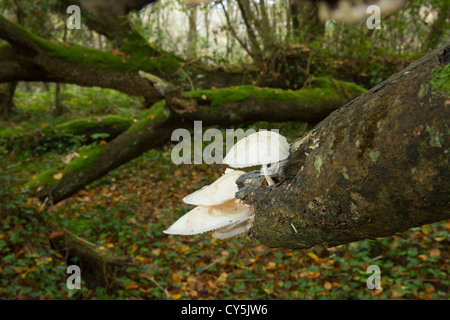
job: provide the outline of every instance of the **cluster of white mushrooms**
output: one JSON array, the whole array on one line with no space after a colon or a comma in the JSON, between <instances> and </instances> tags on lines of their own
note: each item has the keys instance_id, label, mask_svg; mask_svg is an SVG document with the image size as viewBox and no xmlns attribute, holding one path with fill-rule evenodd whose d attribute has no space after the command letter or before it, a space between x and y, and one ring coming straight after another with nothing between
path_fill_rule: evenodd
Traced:
<instances>
[{"instance_id":1,"label":"cluster of white mushrooms","mask_svg":"<svg viewBox=\"0 0 450 320\"><path fill-rule=\"evenodd\" d=\"M227 168L222 176L213 183L204 187L185 197L183 201L188 204L196 205L196 207L184 215L171 226L163 232L167 234L192 235L213 231L212 236L221 239L229 238L244 233L253 213L252 207L235 198L238 189L236 180L246 172ZM239 168L263 165L260 173L264 175L269 186L276 186L270 175L277 174L279 167L279 161L286 159L289 155L289 145L285 137L275 132L269 131L259 131L239 140L229 151L222 162L234 168Z\"/></svg>"}]
</instances>

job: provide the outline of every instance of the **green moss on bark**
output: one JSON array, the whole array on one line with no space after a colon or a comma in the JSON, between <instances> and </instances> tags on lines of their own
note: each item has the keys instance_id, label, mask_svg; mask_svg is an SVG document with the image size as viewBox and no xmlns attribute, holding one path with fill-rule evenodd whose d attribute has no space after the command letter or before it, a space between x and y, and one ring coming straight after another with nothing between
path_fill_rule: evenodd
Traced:
<instances>
[{"instance_id":1,"label":"green moss on bark","mask_svg":"<svg viewBox=\"0 0 450 320\"><path fill-rule=\"evenodd\" d=\"M135 132L143 130L143 129L151 123L162 119L165 117L169 116L170 112L166 107L165 109L165 101L160 101L156 103L149 109L149 114L144 118L142 119L130 128L129 127L128 132Z\"/></svg>"},{"instance_id":2,"label":"green moss on bark","mask_svg":"<svg viewBox=\"0 0 450 320\"><path fill-rule=\"evenodd\" d=\"M312 85L297 91L255 87L256 86L247 85L211 90L199 90L186 93L194 98L211 100L211 107L222 107L223 105L252 98L253 99L305 103L303 104L315 104L332 99L339 99L343 97L355 97L367 91L363 88L355 84L343 81L339 81L328 78L317 78Z\"/></svg>"},{"instance_id":3,"label":"green moss on bark","mask_svg":"<svg viewBox=\"0 0 450 320\"><path fill-rule=\"evenodd\" d=\"M114 70L121 70L124 72L136 72L140 70L151 72L156 70L165 73L172 73L179 69L179 59L172 55L166 52L161 52L156 57L156 52L149 44L147 48L140 43L136 43L132 42L124 48L129 54L120 53L114 54L90 48L83 47L75 44L59 43L52 40L47 40L35 35L19 25L2 17L2 23L11 28L19 32L38 48L44 51L48 56L61 59L70 62L85 65L92 65Z\"/></svg>"},{"instance_id":4,"label":"green moss on bark","mask_svg":"<svg viewBox=\"0 0 450 320\"><path fill-rule=\"evenodd\" d=\"M31 189L36 188L39 186L44 186L51 185L57 182L57 180L53 177L54 175L59 173L59 171L55 169L51 169L45 171L40 174L34 179L28 182L25 186L26 187Z\"/></svg>"},{"instance_id":5,"label":"green moss on bark","mask_svg":"<svg viewBox=\"0 0 450 320\"><path fill-rule=\"evenodd\" d=\"M81 152L79 157L74 158L65 168L54 169L50 169L45 171L41 173L34 179L25 184L25 188L34 189L40 186L50 186L56 184L63 179L64 175L71 172L80 171L87 171L92 170L96 162L103 152L106 146L98 145L94 145L96 146L89 147L82 152ZM61 174L60 178L56 175ZM57 178L59 179L55 179L55 175Z\"/></svg>"},{"instance_id":6,"label":"green moss on bark","mask_svg":"<svg viewBox=\"0 0 450 320\"><path fill-rule=\"evenodd\" d=\"M93 167L105 149L105 146L100 145L96 145L87 149L80 153L80 156L73 159L64 169L64 173L79 171L89 171L93 169Z\"/></svg>"},{"instance_id":7,"label":"green moss on bark","mask_svg":"<svg viewBox=\"0 0 450 320\"><path fill-rule=\"evenodd\" d=\"M433 88L436 89L450 93L450 64L448 64L443 67L434 69L432 73L432 77L430 82Z\"/></svg>"},{"instance_id":8,"label":"green moss on bark","mask_svg":"<svg viewBox=\"0 0 450 320\"><path fill-rule=\"evenodd\" d=\"M56 126L56 129L59 133L76 134L92 129L97 128L111 127L123 131L127 130L132 124L132 120L122 117L115 115L108 115L101 117L91 117L80 119L78 119L60 124Z\"/></svg>"}]
</instances>

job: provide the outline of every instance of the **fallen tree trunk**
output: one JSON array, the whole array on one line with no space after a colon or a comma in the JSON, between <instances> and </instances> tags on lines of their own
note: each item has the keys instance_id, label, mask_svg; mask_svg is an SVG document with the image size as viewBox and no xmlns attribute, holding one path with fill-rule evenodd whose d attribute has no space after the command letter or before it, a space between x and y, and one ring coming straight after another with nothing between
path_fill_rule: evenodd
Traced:
<instances>
[{"instance_id":1,"label":"fallen tree trunk","mask_svg":"<svg viewBox=\"0 0 450 320\"><path fill-rule=\"evenodd\" d=\"M192 128L194 121L202 120L204 125L218 125L226 128L233 125L257 121L294 121L314 123L322 119L332 111L343 105L347 101L366 91L351 83L319 78L317 82L318 88L308 88L295 92L246 86L223 89L195 91L182 95L175 91L165 93L166 100L156 104L150 109L148 117L140 121L118 137L107 144L88 149L64 168L56 168L44 172L28 184L31 189L31 194L43 200L48 197L51 203L56 203L66 198L112 170L142 154L146 151L161 145L169 139L173 131L178 128ZM169 90L163 86L162 91ZM62 178L54 179L55 175Z\"/></svg>"},{"instance_id":2,"label":"fallen tree trunk","mask_svg":"<svg viewBox=\"0 0 450 320\"><path fill-rule=\"evenodd\" d=\"M123 267L128 266L135 266L131 256L119 256L111 253L108 249L102 248L72 233L53 219L42 212L43 206L30 205L29 209L34 208L34 215L20 207L14 206L3 207L2 204L6 204L7 201L0 202L0 210L4 216L19 216L21 220L33 225L36 221L48 231L48 241L55 254L54 258L63 259L66 265L76 265L80 267L82 276L83 283L89 287L102 286L108 289L114 289L121 288L122 284L117 281L117 277L123 275Z\"/></svg>"},{"instance_id":3,"label":"fallen tree trunk","mask_svg":"<svg viewBox=\"0 0 450 320\"><path fill-rule=\"evenodd\" d=\"M250 233L252 237L271 247L308 248L316 245L333 246L369 238L382 237L405 231L410 228L450 218L450 205L449 131L448 124L449 118L450 42L441 48L427 55L330 115L305 136L291 144L290 155L278 177L278 186L271 188L264 184L259 172L246 173L237 181L239 188L238 197L254 208L255 217Z\"/></svg>"},{"instance_id":4,"label":"fallen tree trunk","mask_svg":"<svg viewBox=\"0 0 450 320\"><path fill-rule=\"evenodd\" d=\"M66 230L64 232L58 231L61 227L53 221L47 221L45 224L49 230L55 230L49 236L49 241L52 248L64 258L67 265L76 265L80 267L83 277L83 281L91 287L95 287L95 285L100 285L109 289L120 286L116 279L120 272L119 267L129 266L133 265L131 256L116 256L88 241L73 234Z\"/></svg>"},{"instance_id":5,"label":"fallen tree trunk","mask_svg":"<svg viewBox=\"0 0 450 320\"><path fill-rule=\"evenodd\" d=\"M144 97L149 105L163 98L163 97L153 84L140 76L139 71L153 72L161 77L176 73L180 65L180 61L175 57L165 52L157 53L148 46L129 54L125 52L114 52L110 53L89 48L85 48L74 44L59 43L41 38L29 32L18 25L0 16L0 38L6 40L9 44L0 45L0 82L23 81L36 81L70 83L85 86L98 86L104 88L112 88L130 95Z\"/></svg>"}]
</instances>

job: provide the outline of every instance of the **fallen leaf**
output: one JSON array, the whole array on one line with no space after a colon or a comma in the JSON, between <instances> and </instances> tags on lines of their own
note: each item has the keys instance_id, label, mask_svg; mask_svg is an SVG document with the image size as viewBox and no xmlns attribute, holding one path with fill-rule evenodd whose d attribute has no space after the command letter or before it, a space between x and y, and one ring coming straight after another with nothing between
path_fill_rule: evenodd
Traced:
<instances>
[{"instance_id":1,"label":"fallen leaf","mask_svg":"<svg viewBox=\"0 0 450 320\"><path fill-rule=\"evenodd\" d=\"M268 294L272 294L273 292L273 290L267 288L263 288L264 291Z\"/></svg>"},{"instance_id":2,"label":"fallen leaf","mask_svg":"<svg viewBox=\"0 0 450 320\"><path fill-rule=\"evenodd\" d=\"M217 282L222 283L226 281L227 280L228 274L224 272L216 279Z\"/></svg>"},{"instance_id":3,"label":"fallen leaf","mask_svg":"<svg viewBox=\"0 0 450 320\"><path fill-rule=\"evenodd\" d=\"M56 173L58 174L54 174L53 177L55 180L59 180L63 177L63 173Z\"/></svg>"},{"instance_id":4,"label":"fallen leaf","mask_svg":"<svg viewBox=\"0 0 450 320\"><path fill-rule=\"evenodd\" d=\"M175 300L177 300L181 298L181 294L178 293L176 294L171 295L171 298Z\"/></svg>"},{"instance_id":5,"label":"fallen leaf","mask_svg":"<svg viewBox=\"0 0 450 320\"><path fill-rule=\"evenodd\" d=\"M311 279L320 277L320 273L319 272L315 272L309 271L311 272L307 272L300 274L301 278L303 274L304 278L305 276Z\"/></svg>"},{"instance_id":6,"label":"fallen leaf","mask_svg":"<svg viewBox=\"0 0 450 320\"><path fill-rule=\"evenodd\" d=\"M177 284L180 284L181 282L181 278L177 273L173 273L171 277L173 282Z\"/></svg>"},{"instance_id":7,"label":"fallen leaf","mask_svg":"<svg viewBox=\"0 0 450 320\"><path fill-rule=\"evenodd\" d=\"M79 153L75 152L73 153L71 153L66 156L62 159L63 163L68 164L75 158L80 156Z\"/></svg>"},{"instance_id":8,"label":"fallen leaf","mask_svg":"<svg viewBox=\"0 0 450 320\"><path fill-rule=\"evenodd\" d=\"M133 252L137 250L138 248L136 243L134 243L130 246L130 250Z\"/></svg>"},{"instance_id":9,"label":"fallen leaf","mask_svg":"<svg viewBox=\"0 0 450 320\"><path fill-rule=\"evenodd\" d=\"M434 248L430 250L430 257L437 256L439 257L441 254L440 250L438 248Z\"/></svg>"},{"instance_id":10,"label":"fallen leaf","mask_svg":"<svg viewBox=\"0 0 450 320\"><path fill-rule=\"evenodd\" d=\"M428 260L427 259L427 257L425 255L421 254L417 256L422 259L424 261Z\"/></svg>"},{"instance_id":11,"label":"fallen leaf","mask_svg":"<svg viewBox=\"0 0 450 320\"><path fill-rule=\"evenodd\" d=\"M51 233L50 234L48 237L49 239L53 239L57 237L63 236L64 234L64 232L62 231L56 230Z\"/></svg>"},{"instance_id":12,"label":"fallen leaf","mask_svg":"<svg viewBox=\"0 0 450 320\"><path fill-rule=\"evenodd\" d=\"M341 288L341 285L337 282L334 281L332 284L333 287L337 288Z\"/></svg>"},{"instance_id":13,"label":"fallen leaf","mask_svg":"<svg viewBox=\"0 0 450 320\"><path fill-rule=\"evenodd\" d=\"M254 246L254 251L261 252L267 251L265 250L268 248L263 245L259 245L255 247Z\"/></svg>"},{"instance_id":14,"label":"fallen leaf","mask_svg":"<svg viewBox=\"0 0 450 320\"><path fill-rule=\"evenodd\" d=\"M24 278L30 273L34 272L36 270L36 266L32 266L31 268L25 269L25 271L24 272L20 274L20 277L23 279Z\"/></svg>"},{"instance_id":15,"label":"fallen leaf","mask_svg":"<svg viewBox=\"0 0 450 320\"><path fill-rule=\"evenodd\" d=\"M134 283L136 282L132 282L124 287L126 288L124 289L130 290L138 288L138 284Z\"/></svg>"},{"instance_id":16,"label":"fallen leaf","mask_svg":"<svg viewBox=\"0 0 450 320\"><path fill-rule=\"evenodd\" d=\"M316 262L319 262L319 258L318 257L315 253L311 252L309 252L306 254Z\"/></svg>"}]
</instances>

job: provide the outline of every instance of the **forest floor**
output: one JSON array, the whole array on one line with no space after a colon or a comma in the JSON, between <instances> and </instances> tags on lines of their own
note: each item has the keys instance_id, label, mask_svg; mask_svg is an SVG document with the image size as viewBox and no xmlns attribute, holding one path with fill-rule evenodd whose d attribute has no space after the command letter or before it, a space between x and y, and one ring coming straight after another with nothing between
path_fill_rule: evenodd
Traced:
<instances>
[{"instance_id":1,"label":"forest floor","mask_svg":"<svg viewBox=\"0 0 450 320\"><path fill-rule=\"evenodd\" d=\"M331 248L316 248L305 250L277 249L270 248L244 236L223 240L212 238L210 233L192 236L167 235L162 232L192 207L182 202L183 197L212 182L224 172L224 165L174 165L171 160L171 150L175 144L170 142L156 150L152 150L115 170L69 198L42 212L38 201L23 194L23 185L41 172L61 162L63 157L84 147L78 143L68 145L52 142L38 148L12 148L4 143L16 134L19 145L21 135L63 122L90 115L113 114L140 119L146 110L136 110L141 101L108 91L97 89L78 89L67 87L64 102L71 112L56 119L49 110L53 103L53 90L30 93L19 90L15 101L20 111L13 118L0 120L0 299L450 299L450 279L447 274L450 267L450 220L414 228L396 236L362 241ZM65 229L113 255L131 257L131 264L118 270L115 289L86 282L81 274L82 285L80 290L69 290L66 286L67 275L64 257L49 246L49 238ZM259 123L241 128L277 128L291 142L306 130L306 124L290 123ZM366 269L371 265L377 265L381 272L381 290L368 290L366 281L371 274ZM41 214L56 220L61 227L57 230L49 230L39 224L36 216Z\"/></svg>"}]
</instances>

